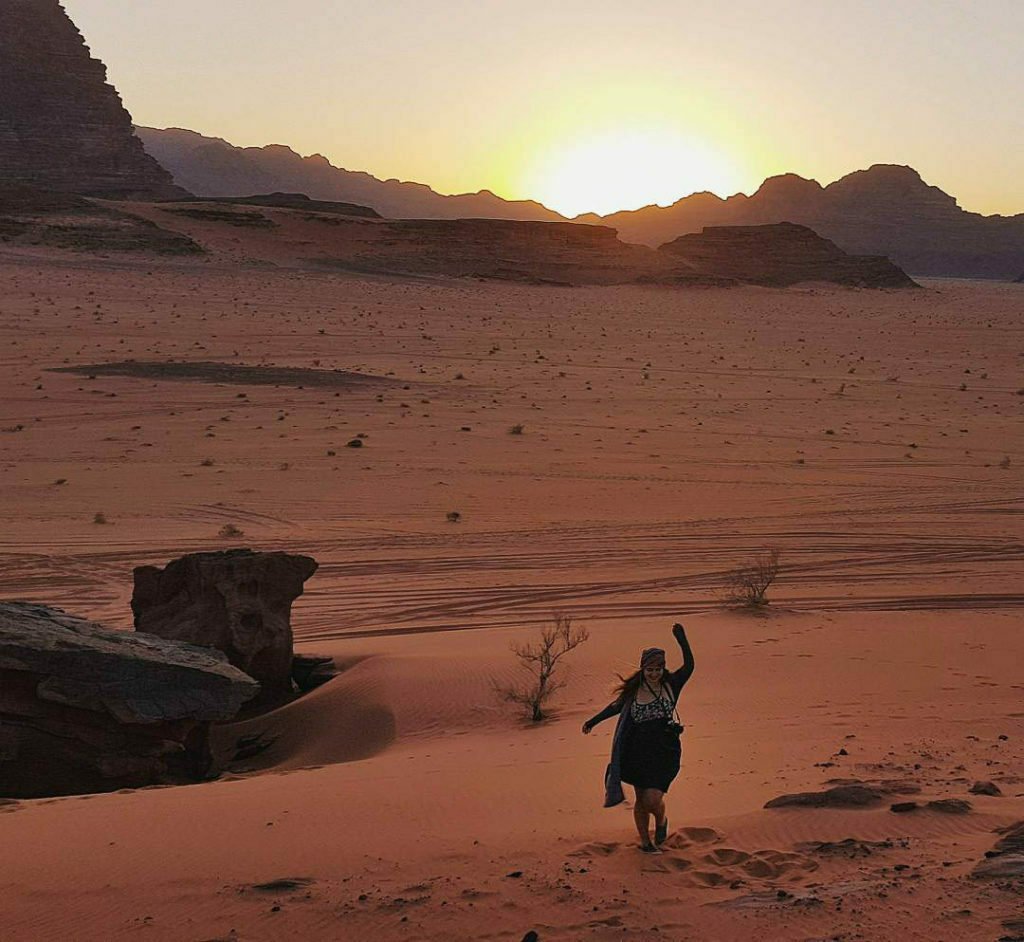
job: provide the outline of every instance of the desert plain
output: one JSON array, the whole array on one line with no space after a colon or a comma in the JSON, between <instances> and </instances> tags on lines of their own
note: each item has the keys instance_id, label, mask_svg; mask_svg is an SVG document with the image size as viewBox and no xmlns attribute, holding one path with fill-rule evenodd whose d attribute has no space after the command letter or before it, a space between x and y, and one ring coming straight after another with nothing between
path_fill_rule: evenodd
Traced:
<instances>
[{"instance_id":1,"label":"desert plain","mask_svg":"<svg viewBox=\"0 0 1024 942\"><path fill-rule=\"evenodd\" d=\"M171 261L11 249L0 256L0 496L4 510L0 596L48 603L119 629L130 629L131 568L195 551L240 546L312 554L321 565L292 611L298 651L334 655L341 676L274 712L219 728L227 770L210 783L0 804L0 935L6 940L524 939L555 940L991 940L1024 936L1022 881L974 875L1004 828L1024 820L1024 500L1023 493L1024 284L923 279L921 289L561 287L304 270L244 256ZM684 764L668 796L670 835L662 856L640 855L628 806L601 808L612 722L583 737L579 725L609 701L616 673L633 670L640 648L660 643L677 666L669 627L686 624L697 668L681 700ZM565 659L567 674L548 721L533 726L496 699L491 684L515 677L510 643L527 641L558 612L588 628L589 640ZM865 808L763 808L771 798L851 781L915 787L916 811L894 814L899 792ZM723 589L728 572L767 547L779 550L782 570L759 611L731 606ZM273 741L259 756L229 762L233 743L255 732ZM172 378L146 363L203 364ZM1001 795L971 794L974 782L994 782Z\"/></svg>"}]
</instances>

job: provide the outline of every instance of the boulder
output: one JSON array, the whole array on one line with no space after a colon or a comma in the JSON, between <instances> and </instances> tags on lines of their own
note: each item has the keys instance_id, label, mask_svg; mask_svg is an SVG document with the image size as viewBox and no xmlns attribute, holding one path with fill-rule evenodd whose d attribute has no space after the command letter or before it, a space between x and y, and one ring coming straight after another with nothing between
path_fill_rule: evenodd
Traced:
<instances>
[{"instance_id":1,"label":"boulder","mask_svg":"<svg viewBox=\"0 0 1024 942\"><path fill-rule=\"evenodd\" d=\"M137 632L216 648L227 656L230 663L261 683L259 705L268 705L292 695L293 636L290 621L291 603L303 592L303 584L318 568L313 558L277 552L268 553L239 549L226 551L190 554L172 561L163 569L151 566L135 568L131 605Z\"/></svg>"},{"instance_id":2,"label":"boulder","mask_svg":"<svg viewBox=\"0 0 1024 942\"><path fill-rule=\"evenodd\" d=\"M130 632L113 631L54 608L21 602L0 603L0 795L7 797L37 797L198 780L208 775L212 764L208 737L210 722L231 719L258 690L258 683L230 665L220 652Z\"/></svg>"},{"instance_id":3,"label":"boulder","mask_svg":"<svg viewBox=\"0 0 1024 942\"><path fill-rule=\"evenodd\" d=\"M970 787L969 792L973 794L992 796L1001 796L1002 792L998 785L990 781L977 781Z\"/></svg>"}]
</instances>

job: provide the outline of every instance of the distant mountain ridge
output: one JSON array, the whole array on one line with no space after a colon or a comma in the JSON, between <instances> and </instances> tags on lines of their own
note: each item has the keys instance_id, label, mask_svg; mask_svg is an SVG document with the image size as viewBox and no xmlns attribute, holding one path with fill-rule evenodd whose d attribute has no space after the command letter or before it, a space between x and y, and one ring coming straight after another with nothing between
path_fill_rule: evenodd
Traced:
<instances>
[{"instance_id":1,"label":"distant mountain ridge","mask_svg":"<svg viewBox=\"0 0 1024 942\"><path fill-rule=\"evenodd\" d=\"M135 127L148 153L171 173L178 185L199 196L243 196L255 193L287 192L304 194L316 200L348 202L368 206L387 218L465 218L472 217L565 222L566 218L534 201L507 201L486 190L473 194L443 195L420 183L377 179L368 173L337 168L321 155L304 157L285 145L239 148L222 139L207 137L189 130Z\"/></svg>"},{"instance_id":2,"label":"distant mountain ridge","mask_svg":"<svg viewBox=\"0 0 1024 942\"><path fill-rule=\"evenodd\" d=\"M700 232L704 226L736 226L791 222L806 225L850 254L887 256L910 274L1014 279L1024 268L1024 216L984 216L961 209L955 198L924 182L916 170L907 166L876 164L866 170L855 171L824 187L817 182L791 173L768 178L753 195L737 194L724 199L707 192L692 194L667 207L653 206L601 216L591 214L577 217L574 221L612 226L624 241L656 246L688 233Z\"/></svg>"},{"instance_id":3,"label":"distant mountain ridge","mask_svg":"<svg viewBox=\"0 0 1024 942\"><path fill-rule=\"evenodd\" d=\"M613 227L623 241L656 247L709 226L748 226L790 222L806 226L852 255L886 256L909 274L1014 279L1024 270L1024 216L984 216L961 209L955 198L926 183L912 167L880 163L825 185L790 173L768 178L751 197L741 193L723 199L709 192L694 193L667 207L652 206L602 216L591 214L578 215L572 222ZM507 201L488 191L450 196L439 194L424 184L378 179L370 174L336 167L321 155L303 157L283 144L243 148L187 130L137 127L135 131L149 153L171 172L177 184L200 196L233 196L277 192L303 193L316 200L349 202L367 206L388 218L454 219L475 217L564 223L565 217L535 201Z\"/></svg>"}]
</instances>

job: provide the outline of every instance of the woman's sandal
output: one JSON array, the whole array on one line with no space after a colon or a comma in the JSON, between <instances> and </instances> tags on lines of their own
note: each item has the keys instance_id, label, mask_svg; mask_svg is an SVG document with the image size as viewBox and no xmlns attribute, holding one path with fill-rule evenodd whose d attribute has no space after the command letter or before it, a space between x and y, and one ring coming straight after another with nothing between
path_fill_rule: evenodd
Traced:
<instances>
[{"instance_id":1,"label":"woman's sandal","mask_svg":"<svg viewBox=\"0 0 1024 942\"><path fill-rule=\"evenodd\" d=\"M648 841L640 846L641 852L648 854L660 854L662 853L661 849L654 844Z\"/></svg>"},{"instance_id":2,"label":"woman's sandal","mask_svg":"<svg viewBox=\"0 0 1024 942\"><path fill-rule=\"evenodd\" d=\"M654 843L658 845L662 844L667 839L668 831L668 820L667 816L663 824L656 824Z\"/></svg>"}]
</instances>

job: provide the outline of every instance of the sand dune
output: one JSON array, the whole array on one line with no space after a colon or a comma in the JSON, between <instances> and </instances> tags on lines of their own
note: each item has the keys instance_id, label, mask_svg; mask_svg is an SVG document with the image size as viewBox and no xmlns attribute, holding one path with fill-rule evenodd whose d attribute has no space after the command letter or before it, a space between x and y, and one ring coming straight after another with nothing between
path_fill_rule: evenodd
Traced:
<instances>
[{"instance_id":1,"label":"sand dune","mask_svg":"<svg viewBox=\"0 0 1024 942\"><path fill-rule=\"evenodd\" d=\"M532 929L543 939L998 939L1019 907L1020 881L979 881L970 874L998 838L992 830L1024 819L1021 593L1020 409L1018 287L931 281L922 291L567 289L398 281L181 262L76 261L20 250L1 261L0 489L10 516L0 540L0 595L48 602L127 629L132 567L195 550L238 544L311 553L322 565L292 610L300 651L332 654L344 670L330 683L274 712L218 730L228 772L211 784L0 805L1 877L4 939L519 939ZM614 676L683 618L699 663L684 698L684 770L668 796L672 834L662 857L639 855L629 809L600 807L611 724L583 738L579 724L607 701ZM531 728L494 699L490 681L513 676L509 642L527 639L559 609L589 628L551 722ZM49 372L133 359L352 372L388 379L388 386L313 387L281 373L278 385ZM968 799L970 813L763 807L772 797L848 781L913 781L920 800ZM766 544L780 547L785 569L762 615L741 615L722 606L725 573ZM233 761L239 738L261 736L269 748ZM997 783L1000 797L969 793L979 779ZM244 532L238 540L217 535L229 523Z\"/></svg>"}]
</instances>

